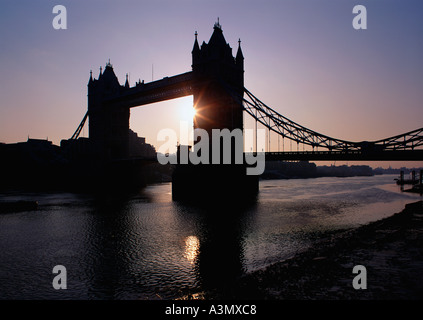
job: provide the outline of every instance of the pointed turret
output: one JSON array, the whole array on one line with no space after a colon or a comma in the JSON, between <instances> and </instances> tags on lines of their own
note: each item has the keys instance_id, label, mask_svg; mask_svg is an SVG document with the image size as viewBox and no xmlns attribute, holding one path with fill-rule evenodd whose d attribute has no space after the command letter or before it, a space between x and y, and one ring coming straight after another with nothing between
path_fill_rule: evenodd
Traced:
<instances>
[{"instance_id":1,"label":"pointed turret","mask_svg":"<svg viewBox=\"0 0 423 320\"><path fill-rule=\"evenodd\" d=\"M197 37L198 35L197 30L195 33L195 40L192 52L192 57L193 65L198 63L199 62L200 52L200 48L199 46Z\"/></svg>"},{"instance_id":2,"label":"pointed turret","mask_svg":"<svg viewBox=\"0 0 423 320\"><path fill-rule=\"evenodd\" d=\"M92 75L92 70L90 70L90 78L88 84L88 85L92 85L94 81Z\"/></svg>"},{"instance_id":3,"label":"pointed turret","mask_svg":"<svg viewBox=\"0 0 423 320\"><path fill-rule=\"evenodd\" d=\"M242 68L243 69L244 62L244 58L241 47L241 41L239 38L238 44L239 44L237 53L236 58L236 65Z\"/></svg>"},{"instance_id":4,"label":"pointed turret","mask_svg":"<svg viewBox=\"0 0 423 320\"><path fill-rule=\"evenodd\" d=\"M241 60L245 59L244 58L241 47L241 41L239 38L238 44L239 44L237 53L236 58L238 62L238 59Z\"/></svg>"},{"instance_id":5,"label":"pointed turret","mask_svg":"<svg viewBox=\"0 0 423 320\"><path fill-rule=\"evenodd\" d=\"M198 35L197 30L195 33L195 40L192 52L192 54L197 53L200 51L200 47L199 46L197 37Z\"/></svg>"},{"instance_id":6,"label":"pointed turret","mask_svg":"<svg viewBox=\"0 0 423 320\"><path fill-rule=\"evenodd\" d=\"M128 74L127 72L126 77L125 88L129 88L130 87L129 84L128 78Z\"/></svg>"}]
</instances>

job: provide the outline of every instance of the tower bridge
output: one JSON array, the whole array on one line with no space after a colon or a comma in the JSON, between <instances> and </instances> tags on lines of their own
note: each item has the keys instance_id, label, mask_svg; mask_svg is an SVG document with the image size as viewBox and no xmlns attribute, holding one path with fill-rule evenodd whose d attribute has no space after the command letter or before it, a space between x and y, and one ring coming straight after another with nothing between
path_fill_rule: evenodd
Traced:
<instances>
[{"instance_id":1,"label":"tower bridge","mask_svg":"<svg viewBox=\"0 0 423 320\"><path fill-rule=\"evenodd\" d=\"M86 114L71 139L76 141L87 119L89 119L89 141L91 156L101 162L115 162L119 159L127 159L130 153L129 146L129 121L131 108L190 95L193 96L195 110L194 127L206 130L210 138L213 129L244 129L243 115L247 114L260 124L283 139L305 146L312 150L272 152L269 148L265 155L268 160L423 160L423 128L377 141L353 142L329 137L309 129L287 118L265 104L244 87L244 59L240 40L235 57L224 37L221 25L218 21L214 26L210 40L199 45L196 32L192 53L192 70L185 73L146 83L138 82L131 88L127 77L125 85L120 84L109 61L104 71L100 70L99 78L94 79L91 73L88 85L88 109ZM218 189L221 194L237 192L241 194L255 194L258 189L258 178L245 175L245 165L207 165L178 165L173 176L173 192L175 197L196 197L201 193L209 194Z\"/></svg>"}]
</instances>

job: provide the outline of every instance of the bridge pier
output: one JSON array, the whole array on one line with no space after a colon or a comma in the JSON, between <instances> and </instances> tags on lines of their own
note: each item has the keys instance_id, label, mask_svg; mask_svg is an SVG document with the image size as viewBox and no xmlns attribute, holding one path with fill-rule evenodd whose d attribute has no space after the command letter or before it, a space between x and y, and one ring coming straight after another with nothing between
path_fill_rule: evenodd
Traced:
<instances>
[{"instance_id":1,"label":"bridge pier","mask_svg":"<svg viewBox=\"0 0 423 320\"><path fill-rule=\"evenodd\" d=\"M222 203L229 204L233 201L235 202L244 201L255 201L259 188L259 176L255 175L246 175L246 165L195 165L189 164L187 165L177 165L173 173L172 180L172 199L178 201L189 202L193 203L200 202L206 205L218 205Z\"/></svg>"}]
</instances>

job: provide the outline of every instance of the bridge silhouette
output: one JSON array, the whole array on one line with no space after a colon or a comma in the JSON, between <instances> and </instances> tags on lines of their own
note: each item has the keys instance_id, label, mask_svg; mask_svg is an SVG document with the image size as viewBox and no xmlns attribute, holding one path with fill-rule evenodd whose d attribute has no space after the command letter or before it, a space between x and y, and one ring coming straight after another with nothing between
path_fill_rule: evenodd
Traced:
<instances>
[{"instance_id":1,"label":"bridge silhouette","mask_svg":"<svg viewBox=\"0 0 423 320\"><path fill-rule=\"evenodd\" d=\"M265 154L266 160L349 160L353 161L410 160L423 160L423 128L377 141L369 141L353 142L330 137L307 128L287 118L265 104L244 87L244 57L239 40L236 56L232 56L232 49L224 38L221 25L217 22L209 42L199 45L196 32L192 55L192 71L148 83L138 82L131 88L127 77L125 85L120 84L109 61L104 71L100 70L99 79L94 79L91 73L88 85L88 110L68 143L76 142L88 118L89 130L90 151L93 157L99 161L122 161L130 159L128 138L130 109L136 107L158 102L193 95L195 112L194 127L206 130L210 137L212 129L244 129L243 115L247 114L254 118L257 138L257 123L265 127L270 132L276 133L279 138L286 139L297 145L297 151L271 151L269 147ZM235 174L233 168L226 172L221 165L219 169L196 169L191 166L177 168L173 180L173 185L179 184L178 180L195 180L199 173L214 181L213 186L222 185L222 181L239 181L235 187L245 184L247 189L258 189L256 180L247 179L242 169ZM188 189L194 192L192 188L188 188L189 183L184 181L178 189ZM266 150L258 150L256 141L256 150L247 153L257 154Z\"/></svg>"}]
</instances>

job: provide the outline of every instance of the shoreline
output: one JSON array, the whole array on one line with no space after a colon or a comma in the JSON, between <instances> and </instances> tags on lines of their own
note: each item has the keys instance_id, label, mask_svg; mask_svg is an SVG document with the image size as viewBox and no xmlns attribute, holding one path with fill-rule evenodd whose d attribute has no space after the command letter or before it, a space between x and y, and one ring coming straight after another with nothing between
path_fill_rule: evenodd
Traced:
<instances>
[{"instance_id":1,"label":"shoreline","mask_svg":"<svg viewBox=\"0 0 423 320\"><path fill-rule=\"evenodd\" d=\"M204 293L203 299L234 299L283 300L414 300L423 298L423 200L406 205L402 211L391 216L359 227L341 232L336 232L323 239L319 245L298 254L292 258L271 265L265 268L245 275L238 279L229 293ZM357 290L352 287L352 280L358 275L352 273L354 265L363 265L367 272L367 289Z\"/></svg>"}]
</instances>

